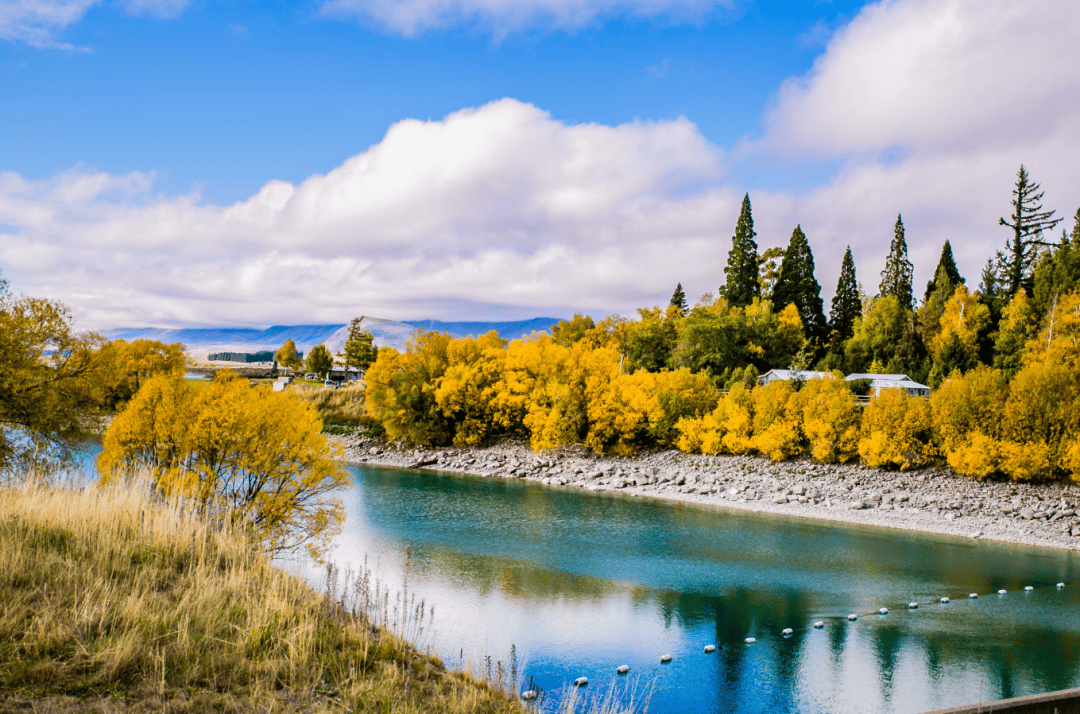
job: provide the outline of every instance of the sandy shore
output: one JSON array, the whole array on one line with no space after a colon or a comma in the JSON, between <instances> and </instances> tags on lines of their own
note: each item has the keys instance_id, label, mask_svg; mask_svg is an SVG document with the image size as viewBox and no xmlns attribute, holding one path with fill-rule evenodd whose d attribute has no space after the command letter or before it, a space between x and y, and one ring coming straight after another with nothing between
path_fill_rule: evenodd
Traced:
<instances>
[{"instance_id":1,"label":"sandy shore","mask_svg":"<svg viewBox=\"0 0 1080 714\"><path fill-rule=\"evenodd\" d=\"M439 448L403 449L381 441L336 436L349 463L420 468L495 478L527 479L555 487L617 492L719 508L753 511L1080 551L1080 483L1035 484L971 480L945 469L904 472L882 471L858 465L817 464L807 459L776 463L762 457L692 455L673 450L625 457L595 457L578 446L535 455L522 443L506 443L483 449Z\"/></svg>"}]
</instances>

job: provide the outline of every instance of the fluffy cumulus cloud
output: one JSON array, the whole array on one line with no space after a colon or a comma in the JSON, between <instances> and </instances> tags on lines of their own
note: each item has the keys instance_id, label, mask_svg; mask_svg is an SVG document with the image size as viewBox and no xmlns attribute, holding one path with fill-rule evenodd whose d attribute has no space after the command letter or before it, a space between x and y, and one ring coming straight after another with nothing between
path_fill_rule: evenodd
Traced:
<instances>
[{"instance_id":1,"label":"fluffy cumulus cloud","mask_svg":"<svg viewBox=\"0 0 1080 714\"><path fill-rule=\"evenodd\" d=\"M509 99L453 114L440 121L401 121L381 141L333 170L295 185L272 180L251 198L231 206L208 205L196 195L156 196L151 174L105 175L77 169L41 182L0 174L0 265L18 289L59 298L73 305L87 326L339 322L359 314L393 318L491 319L590 312L632 314L635 307L664 303L678 280L692 297L718 287L743 191L750 190L761 247L785 244L797 222L809 236L826 296L832 294L845 244L853 246L860 280L874 293L897 213L903 213L918 283L929 279L944 240L951 240L963 274L975 286L983 263L1007 238L996 218L1007 215L1014 174L1022 162L1046 190L1045 204L1069 219L1080 203L1080 99L1080 56L1070 50L1069 30L1080 26L1072 4L1052 2L1011 3L994 0L907 0L870 5L830 39L811 72L779 87L759 137L726 151L707 142L688 119L618 125L567 124L530 105ZM739 181L746 164L783 174L809 167L837 166L820 185L798 190L758 190Z\"/></svg>"},{"instance_id":2,"label":"fluffy cumulus cloud","mask_svg":"<svg viewBox=\"0 0 1080 714\"><path fill-rule=\"evenodd\" d=\"M465 26L491 31L499 35L535 29L576 29L613 16L645 18L662 18L672 21L697 21L718 10L731 10L735 0L515 0L511 2L504 0L327 0L322 6L324 14L334 17L351 17L374 22L394 32L410 36L429 30Z\"/></svg>"},{"instance_id":3,"label":"fluffy cumulus cloud","mask_svg":"<svg viewBox=\"0 0 1080 714\"><path fill-rule=\"evenodd\" d=\"M688 255L700 255L716 242L714 219L719 213L733 224L738 197L716 188L721 157L688 120L620 125L565 125L528 103L505 100L429 122L407 120L394 125L381 142L330 172L294 185L273 180L248 200L231 206L203 206L196 196L164 198L151 194L152 175L116 177L76 170L46 182L29 182L10 174L0 177L0 222L15 230L0 250L0 260L17 285L30 292L53 295L78 307L87 324L330 322L361 314L391 317L493 317L564 311L579 306L630 311L649 289L673 289ZM485 306L518 307L518 311L484 313Z\"/></svg>"},{"instance_id":4,"label":"fluffy cumulus cloud","mask_svg":"<svg viewBox=\"0 0 1080 714\"><path fill-rule=\"evenodd\" d=\"M10 41L25 43L35 47L51 47L71 50L76 48L57 39L57 35L67 27L81 20L90 8L101 3L101 0L0 0L0 38ZM119 4L130 14L169 17L178 15L191 0L125 0Z\"/></svg>"}]
</instances>

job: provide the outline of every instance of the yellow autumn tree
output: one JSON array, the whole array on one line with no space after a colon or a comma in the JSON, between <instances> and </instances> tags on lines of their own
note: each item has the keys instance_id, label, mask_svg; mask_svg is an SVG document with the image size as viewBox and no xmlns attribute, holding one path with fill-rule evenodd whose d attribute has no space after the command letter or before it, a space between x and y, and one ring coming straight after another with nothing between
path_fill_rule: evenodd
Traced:
<instances>
[{"instance_id":1,"label":"yellow autumn tree","mask_svg":"<svg viewBox=\"0 0 1080 714\"><path fill-rule=\"evenodd\" d=\"M1003 372L981 365L966 374L948 379L932 396L930 402L934 427L942 451L949 465L961 474L982 478L999 471L1001 464L1001 419L1009 393L1008 383Z\"/></svg>"},{"instance_id":2,"label":"yellow autumn tree","mask_svg":"<svg viewBox=\"0 0 1080 714\"><path fill-rule=\"evenodd\" d=\"M1000 448L1001 471L1018 480L1045 479L1069 473L1075 477L1077 473L1073 459L1073 449L1080 437L1080 381L1075 370L1058 362L1047 361L1026 366L1013 379L1009 386L1009 394L1001 419L1002 438Z\"/></svg>"},{"instance_id":3,"label":"yellow autumn tree","mask_svg":"<svg viewBox=\"0 0 1080 714\"><path fill-rule=\"evenodd\" d=\"M476 446L487 442L498 425L495 400L505 369L506 356L505 343L494 330L476 339L470 338L451 340L446 347L447 365L444 373L438 378L434 393L435 401L444 416L453 423L453 443L457 446Z\"/></svg>"},{"instance_id":4,"label":"yellow autumn tree","mask_svg":"<svg viewBox=\"0 0 1080 714\"><path fill-rule=\"evenodd\" d=\"M700 417L684 417L677 422L676 431L680 434L676 441L677 448L688 453L700 452L710 454L744 454L753 452L753 398L751 390L741 383L736 383L729 392L720 398L714 410Z\"/></svg>"},{"instance_id":5,"label":"yellow autumn tree","mask_svg":"<svg viewBox=\"0 0 1080 714\"><path fill-rule=\"evenodd\" d=\"M595 391L588 405L589 429L584 444L599 454L609 450L619 455L628 455L649 441L649 426L663 418L663 412L657 393L657 374L640 371L632 375L617 373L611 380L606 389Z\"/></svg>"},{"instance_id":6,"label":"yellow autumn tree","mask_svg":"<svg viewBox=\"0 0 1080 714\"><path fill-rule=\"evenodd\" d=\"M225 377L201 387L177 377L156 376L149 379L108 428L97 463L104 480L148 475L161 494L191 499L208 517L226 520L247 530L272 553L303 549L316 559L323 557L330 538L337 533L345 514L341 501L332 494L349 483L335 452L320 433L321 425L315 409L287 393L273 392L268 386L250 387L247 380Z\"/></svg>"},{"instance_id":7,"label":"yellow autumn tree","mask_svg":"<svg viewBox=\"0 0 1080 714\"><path fill-rule=\"evenodd\" d=\"M859 454L868 465L874 468L884 468L895 467L904 470L926 463L934 452L931 441L932 423L930 406L927 400L919 397L910 397L903 389L882 389L863 410L858 449Z\"/></svg>"},{"instance_id":8,"label":"yellow autumn tree","mask_svg":"<svg viewBox=\"0 0 1080 714\"><path fill-rule=\"evenodd\" d=\"M802 407L802 427L806 437L811 455L815 460L825 463L846 463L858 455L859 432L862 410L849 386L840 373L834 373L830 378L808 380L800 392Z\"/></svg>"},{"instance_id":9,"label":"yellow autumn tree","mask_svg":"<svg viewBox=\"0 0 1080 714\"><path fill-rule=\"evenodd\" d=\"M790 381L780 380L754 389L751 394L753 406L752 411L753 434L749 442L753 449L767 456L774 461L786 460L803 452L803 427L799 396Z\"/></svg>"},{"instance_id":10,"label":"yellow autumn tree","mask_svg":"<svg viewBox=\"0 0 1080 714\"><path fill-rule=\"evenodd\" d=\"M451 442L454 434L453 424L438 404L435 394L438 384L448 365L448 351L451 339L447 334L421 331L407 344L404 353L388 347L380 349L377 359L365 373L366 391L366 403L369 414L381 424L389 438L424 445L443 445Z\"/></svg>"},{"instance_id":11,"label":"yellow autumn tree","mask_svg":"<svg viewBox=\"0 0 1080 714\"><path fill-rule=\"evenodd\" d=\"M183 344L165 344L158 341L140 339L129 342L116 340L104 343L98 351L99 377L102 392L101 401L106 408L114 410L121 407L139 391L142 382L153 376L160 375L182 376L187 362Z\"/></svg>"},{"instance_id":12,"label":"yellow autumn tree","mask_svg":"<svg viewBox=\"0 0 1080 714\"><path fill-rule=\"evenodd\" d=\"M1024 365L1029 365L1049 362L1066 366L1075 373L1080 374L1080 292L1074 291L1052 299L1042 321L1043 326L1037 337L1027 343L1027 348L1023 358Z\"/></svg>"}]
</instances>

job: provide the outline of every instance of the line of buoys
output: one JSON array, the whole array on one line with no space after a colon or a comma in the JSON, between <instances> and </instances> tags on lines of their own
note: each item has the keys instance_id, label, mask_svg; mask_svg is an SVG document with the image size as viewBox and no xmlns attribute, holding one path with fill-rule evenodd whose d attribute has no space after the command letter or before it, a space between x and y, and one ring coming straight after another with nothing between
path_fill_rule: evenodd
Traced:
<instances>
[{"instance_id":1,"label":"line of buoys","mask_svg":"<svg viewBox=\"0 0 1080 714\"><path fill-rule=\"evenodd\" d=\"M526 690L521 693L521 698L530 701L538 698L538 692L534 690ZM587 686L589 678L582 676L573 681L574 686L579 687ZM630 670L630 665L619 665L615 672L620 675L627 674ZM781 635L786 638L791 637L795 631L791 627L782 629ZM665 654L660 657L661 664L671 663L673 657L669 654ZM824 629L825 622L819 620L812 623L813 629ZM704 645L704 653L708 654L716 651L716 645ZM757 642L756 637L745 637L744 644L749 645ZM858 620L858 613L847 614L847 620L853 622ZM907 605L910 610L918 609L920 603L913 601ZM877 610L879 615L886 615L890 612L885 606ZM946 604L950 603L950 597L940 597L939 603ZM980 594L972 592L968 594L968 599L978 599ZM1029 585L1023 589L1027 592L1034 592L1034 587ZM1007 595L1007 589L1000 589L996 592L1000 595ZM1065 582L1057 582L1056 588L1061 589L1065 587Z\"/></svg>"}]
</instances>

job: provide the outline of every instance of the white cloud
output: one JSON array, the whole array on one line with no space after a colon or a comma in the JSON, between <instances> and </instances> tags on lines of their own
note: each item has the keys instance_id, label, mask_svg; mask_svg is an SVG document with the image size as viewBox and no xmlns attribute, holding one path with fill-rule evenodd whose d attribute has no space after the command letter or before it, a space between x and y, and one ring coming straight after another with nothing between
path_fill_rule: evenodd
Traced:
<instances>
[{"instance_id":1,"label":"white cloud","mask_svg":"<svg viewBox=\"0 0 1080 714\"><path fill-rule=\"evenodd\" d=\"M1028 2L1009 0L908 0L882 2L865 7L851 23L837 32L808 75L785 81L766 120L765 146L771 151L822 156L888 149L950 151L993 145L1009 146L1038 141L1053 134L1062 122L1080 115L1080 54L1074 50L1080 38L1080 4L1047 0Z\"/></svg>"},{"instance_id":2,"label":"white cloud","mask_svg":"<svg viewBox=\"0 0 1080 714\"><path fill-rule=\"evenodd\" d=\"M327 0L322 7L324 14L334 17L351 17L372 21L396 33L411 36L430 30L438 30L464 26L493 31L497 35L536 29L553 29L574 30L612 17L661 18L676 22L699 21L717 10L731 10L735 0L412 0Z\"/></svg>"},{"instance_id":3,"label":"white cloud","mask_svg":"<svg viewBox=\"0 0 1080 714\"><path fill-rule=\"evenodd\" d=\"M563 312L578 307L631 311L658 284L668 291L683 277L687 257L715 250L714 217L722 213L733 224L739 197L712 187L720 176L720 153L686 120L606 126L562 124L531 105L506 99L430 122L407 120L393 126L382 141L324 176L313 176L297 186L274 180L249 199L231 206L201 206L196 195L170 198L150 195L150 175L117 176L73 171L47 182L29 182L13 174L0 175L0 222L17 228L0 249L0 261L18 288L71 302L88 325L191 323L343 322L355 313L392 317L467 317L461 312L480 305L519 306L521 313Z\"/></svg>"},{"instance_id":4,"label":"white cloud","mask_svg":"<svg viewBox=\"0 0 1080 714\"><path fill-rule=\"evenodd\" d=\"M271 180L253 197L231 206L204 205L198 195L154 196L152 173L114 176L77 169L39 183L0 173L0 224L12 227L0 248L0 264L17 289L68 301L88 326L194 323L209 324L342 322L357 314L396 318L461 319L622 312L661 302L679 280L692 298L720 284L741 195L750 188L760 246L785 245L796 222L808 233L825 295L832 294L845 244L853 245L860 281L875 292L897 213L903 213L918 290L929 279L944 240L951 240L963 274L976 286L982 264L1006 240L996 218L1007 213L1015 172L1022 161L1046 190L1045 204L1069 220L1080 201L1080 113L1076 108L1080 60L1060 47L1061 27L1080 27L1064 4L1027 2L1022 19L1007 4L909 1L871 5L835 36L808 76L783 85L761 138L727 153L706 141L688 119L618 125L566 124L527 104L508 99L453 114L440 121L401 120L375 145L329 172L295 184ZM816 156L840 165L825 182L803 190L759 190L739 184L727 165L789 166ZM1006 49L1009 31L1027 38L1039 22L1049 27L1044 46L1026 48L1027 62L997 61L979 44ZM884 59L923 36L931 36L895 67Z\"/></svg>"},{"instance_id":5,"label":"white cloud","mask_svg":"<svg viewBox=\"0 0 1080 714\"><path fill-rule=\"evenodd\" d=\"M80 21L91 7L100 4L101 0L0 0L0 38L11 41L25 43L34 47L73 50L82 49L57 40L56 35L69 26ZM191 0L125 0L121 4L129 14L162 17L173 17L181 13Z\"/></svg>"}]
</instances>

